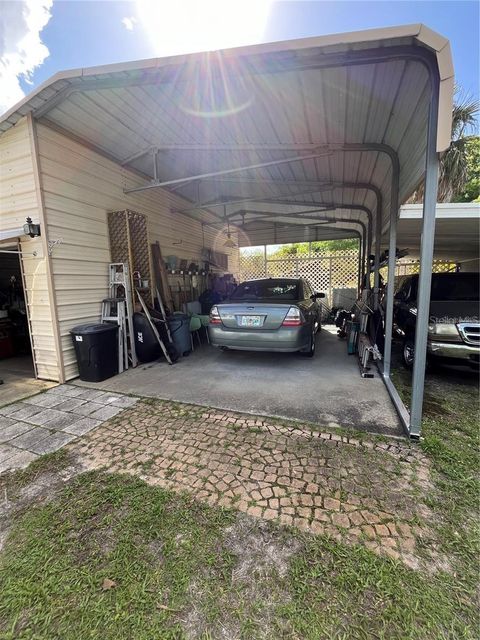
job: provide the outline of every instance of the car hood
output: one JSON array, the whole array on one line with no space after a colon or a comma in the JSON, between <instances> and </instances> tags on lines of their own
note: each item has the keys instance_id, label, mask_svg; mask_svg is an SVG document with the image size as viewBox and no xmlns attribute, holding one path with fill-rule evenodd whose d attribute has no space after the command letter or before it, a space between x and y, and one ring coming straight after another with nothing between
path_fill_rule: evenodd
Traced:
<instances>
[{"instance_id":1,"label":"car hood","mask_svg":"<svg viewBox=\"0 0 480 640\"><path fill-rule=\"evenodd\" d=\"M466 322L479 322L479 301L431 301L430 308L430 316L432 320L451 319L451 323Z\"/></svg>"}]
</instances>

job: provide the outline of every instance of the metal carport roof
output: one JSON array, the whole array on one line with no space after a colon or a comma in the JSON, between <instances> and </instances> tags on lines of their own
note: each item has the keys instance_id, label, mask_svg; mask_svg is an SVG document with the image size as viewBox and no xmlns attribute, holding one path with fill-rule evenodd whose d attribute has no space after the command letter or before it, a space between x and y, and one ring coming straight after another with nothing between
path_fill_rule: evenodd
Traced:
<instances>
[{"instance_id":1,"label":"metal carport roof","mask_svg":"<svg viewBox=\"0 0 480 640\"><path fill-rule=\"evenodd\" d=\"M436 207L435 250L435 258L446 259L462 263L462 267L466 270L471 269L477 271L480 253L480 203L438 203ZM420 243L422 219L422 205L414 204L410 204L401 206L398 227L398 234L397 243L400 249L408 249L408 255L414 258L418 258L420 254Z\"/></svg>"},{"instance_id":2,"label":"metal carport roof","mask_svg":"<svg viewBox=\"0 0 480 640\"><path fill-rule=\"evenodd\" d=\"M241 227L244 238L261 226L265 237L278 238L279 226L315 237L336 233L351 234L363 224L369 253L373 242L379 256L381 234L398 215L398 205L413 192L437 156L449 146L454 77L448 40L420 24L320 37L68 71L55 75L0 119L0 130L6 130L28 113L146 176L145 189L161 187L175 190L193 203L186 213L208 222L228 222ZM431 201L434 179L426 190L426 202ZM389 379L389 358L385 357L385 378ZM395 223L389 243L395 248ZM333 229L325 223L333 218Z\"/></svg>"}]
</instances>

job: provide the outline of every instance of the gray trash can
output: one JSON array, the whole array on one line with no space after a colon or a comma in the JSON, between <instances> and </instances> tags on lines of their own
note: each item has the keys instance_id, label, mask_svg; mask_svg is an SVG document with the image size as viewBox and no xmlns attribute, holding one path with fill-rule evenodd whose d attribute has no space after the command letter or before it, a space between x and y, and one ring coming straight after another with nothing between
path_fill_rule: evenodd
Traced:
<instances>
[{"instance_id":1,"label":"gray trash can","mask_svg":"<svg viewBox=\"0 0 480 640\"><path fill-rule=\"evenodd\" d=\"M173 342L179 354L186 356L191 352L190 320L189 315L179 312L177 312L168 318L168 323Z\"/></svg>"}]
</instances>

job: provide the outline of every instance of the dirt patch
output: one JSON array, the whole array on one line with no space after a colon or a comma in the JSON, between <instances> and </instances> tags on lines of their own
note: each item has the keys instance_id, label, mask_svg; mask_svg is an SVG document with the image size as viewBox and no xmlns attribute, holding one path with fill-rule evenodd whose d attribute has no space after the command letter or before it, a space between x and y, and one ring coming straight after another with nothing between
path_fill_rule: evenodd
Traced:
<instances>
[{"instance_id":1,"label":"dirt patch","mask_svg":"<svg viewBox=\"0 0 480 640\"><path fill-rule=\"evenodd\" d=\"M211 572L206 572L192 581L188 590L189 607L185 609L180 617L180 622L188 639L195 640L206 637L206 632L211 640L239 640L246 637L271 638L278 606L289 602L291 598L286 581L291 559L302 550L302 543L296 538L290 535L287 530L280 531L269 523L239 513L234 524L226 528L218 553L230 558L229 575L222 578L228 582L228 589L219 589L215 595L206 587L214 582ZM245 610L255 612L249 620L242 619L242 614ZM212 625L212 614L216 617Z\"/></svg>"},{"instance_id":2,"label":"dirt patch","mask_svg":"<svg viewBox=\"0 0 480 640\"><path fill-rule=\"evenodd\" d=\"M67 454L62 451L54 454L44 456L23 470L8 472L0 475L0 552L2 549L9 532L15 520L33 506L41 506L54 499L68 481L85 470L80 459L72 454Z\"/></svg>"},{"instance_id":3,"label":"dirt patch","mask_svg":"<svg viewBox=\"0 0 480 640\"><path fill-rule=\"evenodd\" d=\"M237 557L237 562L232 574L232 580L236 582L248 582L252 575L260 577L274 573L281 577L285 576L288 570L290 557L300 550L301 546L299 541L291 537L286 536L284 541L278 539L278 532L273 532L267 522L253 519L239 514L235 524L225 530L224 544L226 549Z\"/></svg>"}]
</instances>

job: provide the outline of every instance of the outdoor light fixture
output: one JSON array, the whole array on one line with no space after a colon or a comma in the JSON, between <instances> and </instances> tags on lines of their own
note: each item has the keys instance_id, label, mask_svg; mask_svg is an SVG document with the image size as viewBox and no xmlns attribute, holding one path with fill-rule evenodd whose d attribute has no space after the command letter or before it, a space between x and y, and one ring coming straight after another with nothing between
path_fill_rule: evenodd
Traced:
<instances>
[{"instance_id":1,"label":"outdoor light fixture","mask_svg":"<svg viewBox=\"0 0 480 640\"><path fill-rule=\"evenodd\" d=\"M39 236L40 236L40 226L39 224L35 224L33 223L31 218L27 216L26 221L26 222L23 226L23 228L24 234L29 236L32 238Z\"/></svg>"},{"instance_id":2,"label":"outdoor light fixture","mask_svg":"<svg viewBox=\"0 0 480 640\"><path fill-rule=\"evenodd\" d=\"M227 216L226 209L226 205L224 205L224 217L227 222L227 238L223 245L224 248L235 248L237 247L236 243L232 240L230 231L229 226L229 222Z\"/></svg>"},{"instance_id":3,"label":"outdoor light fixture","mask_svg":"<svg viewBox=\"0 0 480 640\"><path fill-rule=\"evenodd\" d=\"M231 234L228 230L227 234L227 238L223 246L226 248L235 248L237 247L236 243L232 240L231 235Z\"/></svg>"}]
</instances>

